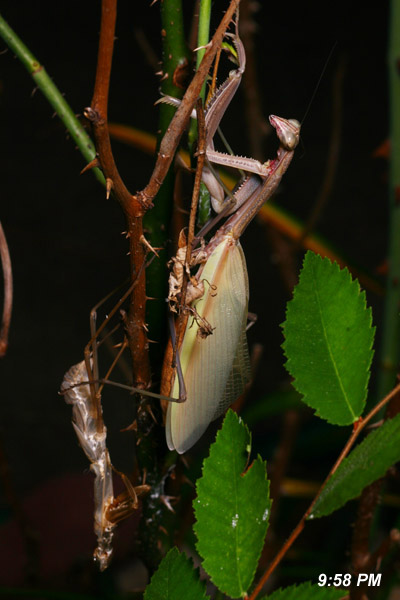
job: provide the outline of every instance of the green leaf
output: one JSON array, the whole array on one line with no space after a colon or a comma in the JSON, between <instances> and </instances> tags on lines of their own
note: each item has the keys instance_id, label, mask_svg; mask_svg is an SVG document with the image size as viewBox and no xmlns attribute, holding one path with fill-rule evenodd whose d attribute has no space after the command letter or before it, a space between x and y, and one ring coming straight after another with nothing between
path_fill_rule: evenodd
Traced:
<instances>
[{"instance_id":1,"label":"green leaf","mask_svg":"<svg viewBox=\"0 0 400 600\"><path fill-rule=\"evenodd\" d=\"M285 340L283 346L287 361L285 366L294 379L293 385L304 396L303 401L316 411L317 415L334 424L345 425L353 423L362 413L365 402L373 352L372 348L375 329L371 326L372 320L371 310L366 307L365 293L361 292L358 281L353 281L347 269L340 270L338 265L309 251L305 257L298 285L295 289L293 299L288 303L285 323L283 325Z\"/></svg>"},{"instance_id":2,"label":"green leaf","mask_svg":"<svg viewBox=\"0 0 400 600\"><path fill-rule=\"evenodd\" d=\"M202 476L197 482L197 497L194 501L194 506L196 521L194 528L198 540L197 549L204 562L203 566L216 586L223 592L233 598L243 597L252 583L265 538L271 504L269 497L269 483L267 479L265 463L259 457L246 469L250 450L251 438L247 428L233 411L228 411L221 430L217 434L216 442L211 446L210 455L204 462Z\"/></svg>"},{"instance_id":3,"label":"green leaf","mask_svg":"<svg viewBox=\"0 0 400 600\"><path fill-rule=\"evenodd\" d=\"M384 475L388 468L400 460L400 414L392 419L387 421L378 429L370 433L351 453L342 463L327 483L317 501L309 518L316 518L327 515L341 507L349 500L357 497L365 487Z\"/></svg>"},{"instance_id":4,"label":"green leaf","mask_svg":"<svg viewBox=\"0 0 400 600\"><path fill-rule=\"evenodd\" d=\"M348 594L346 591L333 587L321 587L310 582L306 582L299 585L293 585L284 589L280 589L263 598L263 600L310 600L311 598L314 600L339 600Z\"/></svg>"},{"instance_id":5,"label":"green leaf","mask_svg":"<svg viewBox=\"0 0 400 600\"><path fill-rule=\"evenodd\" d=\"M182 598L189 598L192 600L203 600L210 597L205 595L205 584L200 581L198 570L193 568L192 562L184 553L180 553L177 548L172 548L164 558L160 564L158 569L152 577L150 582L145 591L144 600L182 600Z\"/></svg>"}]
</instances>

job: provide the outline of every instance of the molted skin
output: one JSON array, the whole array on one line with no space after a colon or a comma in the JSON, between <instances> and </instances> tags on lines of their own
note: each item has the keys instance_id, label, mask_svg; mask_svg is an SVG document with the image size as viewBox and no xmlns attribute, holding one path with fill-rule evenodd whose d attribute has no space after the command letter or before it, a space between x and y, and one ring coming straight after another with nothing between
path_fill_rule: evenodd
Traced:
<instances>
[{"instance_id":1,"label":"molted skin","mask_svg":"<svg viewBox=\"0 0 400 600\"><path fill-rule=\"evenodd\" d=\"M88 381L88 374L84 360L69 369L65 375L61 387L65 401L72 405L73 425L80 444L91 464L90 469L95 474L94 489L94 530L97 537L97 547L94 552L94 558L98 563L101 571L106 569L111 559L113 534L115 523L110 522L106 516L107 510L114 500L112 474L112 467L108 450L106 446L106 428L103 424L99 432L97 420L93 415L93 408L89 385L76 385Z\"/></svg>"}]
</instances>

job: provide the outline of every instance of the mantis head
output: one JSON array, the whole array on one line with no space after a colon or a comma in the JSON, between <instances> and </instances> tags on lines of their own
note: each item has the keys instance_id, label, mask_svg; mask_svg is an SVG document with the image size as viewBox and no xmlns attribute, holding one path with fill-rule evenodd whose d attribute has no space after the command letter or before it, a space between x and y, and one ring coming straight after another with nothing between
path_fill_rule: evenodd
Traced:
<instances>
[{"instance_id":1,"label":"mantis head","mask_svg":"<svg viewBox=\"0 0 400 600\"><path fill-rule=\"evenodd\" d=\"M301 125L297 120L293 119L288 120L274 115L270 115L269 119L271 124L276 130L281 146L286 150L291 151L295 149L298 144L299 140L300 129Z\"/></svg>"}]
</instances>

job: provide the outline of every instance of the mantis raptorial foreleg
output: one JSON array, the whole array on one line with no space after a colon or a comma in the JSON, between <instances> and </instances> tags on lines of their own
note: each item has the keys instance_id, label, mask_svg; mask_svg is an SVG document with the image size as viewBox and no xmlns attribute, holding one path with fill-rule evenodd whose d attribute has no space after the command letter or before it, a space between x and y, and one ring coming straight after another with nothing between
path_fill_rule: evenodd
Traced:
<instances>
[{"instance_id":1,"label":"mantis raptorial foreleg","mask_svg":"<svg viewBox=\"0 0 400 600\"><path fill-rule=\"evenodd\" d=\"M203 170L203 181L210 192L212 205L215 212L220 213L229 201L231 205L226 214L231 214L249 198L270 174L272 166L270 160L263 163L255 159L227 154L215 150L213 138L229 105L239 86L245 67L246 61L244 47L238 35L237 25L236 32L232 37L237 53L239 66L236 70L232 70L225 81L217 90L208 104L205 115L206 139L206 155L208 163ZM214 174L213 169L209 167L211 163L238 169L259 176L246 177L239 187L232 196L226 196L223 187ZM180 101L169 96L164 96L160 101L179 106ZM194 110L192 116L197 117Z\"/></svg>"},{"instance_id":2,"label":"mantis raptorial foreleg","mask_svg":"<svg viewBox=\"0 0 400 600\"><path fill-rule=\"evenodd\" d=\"M225 196L224 189L214 174L213 170L207 166L203 169L202 178L210 192L214 210L222 216L231 215L250 200L253 206L259 206L258 198L263 202L262 198L271 196L270 189L275 189L278 184L265 187L270 175L275 174L274 181L276 180L277 164L277 159L262 163L250 158L235 156L215 151L213 138L224 114L239 86L246 62L244 48L238 34L238 29L236 24L236 34L232 36L237 52L239 65L238 69L231 71L225 82L219 87L209 103L205 115L206 141L206 155L208 162L241 169L251 174L244 179L231 195ZM272 115L269 120L276 130L280 145L279 153L293 150L297 145L300 126L296 120L286 120ZM168 300L172 311L175 312L182 286L186 249L181 241L176 256L172 259L173 267L170 275ZM204 289L201 279L192 277L188 271L189 282L186 304L190 304L203 295ZM208 253L202 250L201 258L196 261L194 257L186 268L188 269L206 260ZM170 97L165 97L161 101L179 105L179 101ZM209 230L209 225L205 225L205 229ZM216 224L211 220L211 226ZM204 235L203 230L199 235Z\"/></svg>"}]
</instances>

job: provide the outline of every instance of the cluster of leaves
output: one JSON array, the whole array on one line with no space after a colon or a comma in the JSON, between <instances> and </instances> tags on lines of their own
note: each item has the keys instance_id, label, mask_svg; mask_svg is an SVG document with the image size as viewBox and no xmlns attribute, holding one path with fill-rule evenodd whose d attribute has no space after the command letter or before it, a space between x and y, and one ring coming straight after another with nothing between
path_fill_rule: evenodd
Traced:
<instances>
[{"instance_id":1,"label":"cluster of leaves","mask_svg":"<svg viewBox=\"0 0 400 600\"><path fill-rule=\"evenodd\" d=\"M303 401L315 410L315 414L332 424L345 426L356 422L364 410L373 351L374 332L371 311L366 305L365 293L360 291L358 281L353 281L347 269L340 270L337 264L307 252L298 285L288 306L286 320L283 326L285 336L284 349L287 359L286 367L294 379L294 386L303 396ZM267 530L271 505L266 464L259 455L248 467L251 445L251 437L246 425L230 410L203 466L202 476L197 483L197 495L194 501L196 545L204 569L213 583L222 593L231 598L246 597L253 583ZM331 513L359 494L369 484L383 475L390 466L400 459L400 414L365 437L330 477L314 504L308 518L318 518ZM145 592L145 600L171 600L188 596L193 600L207 598L205 584L187 556L173 547L163 560ZM267 597L271 600L299 600L311 597L326 600L341 599L345 593L342 589L320 587L310 581L276 591Z\"/></svg>"}]
</instances>

